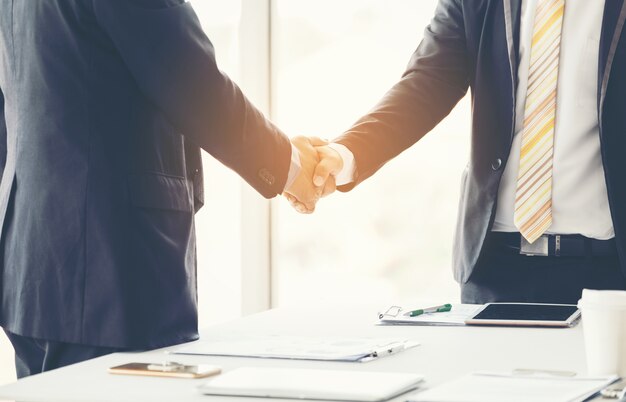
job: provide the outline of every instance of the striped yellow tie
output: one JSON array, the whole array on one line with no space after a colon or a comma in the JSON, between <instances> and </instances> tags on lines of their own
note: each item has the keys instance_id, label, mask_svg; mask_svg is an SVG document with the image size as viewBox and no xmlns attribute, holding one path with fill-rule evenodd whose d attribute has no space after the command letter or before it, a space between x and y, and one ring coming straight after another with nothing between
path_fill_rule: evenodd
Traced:
<instances>
[{"instance_id":1,"label":"striped yellow tie","mask_svg":"<svg viewBox=\"0 0 626 402\"><path fill-rule=\"evenodd\" d=\"M531 243L541 236L552 224L552 180L553 146L556 104L556 95L562 22L564 10L564 0L539 0L536 11L533 31L522 137L519 170L517 183L514 218L515 225L523 236Z\"/></svg>"}]
</instances>

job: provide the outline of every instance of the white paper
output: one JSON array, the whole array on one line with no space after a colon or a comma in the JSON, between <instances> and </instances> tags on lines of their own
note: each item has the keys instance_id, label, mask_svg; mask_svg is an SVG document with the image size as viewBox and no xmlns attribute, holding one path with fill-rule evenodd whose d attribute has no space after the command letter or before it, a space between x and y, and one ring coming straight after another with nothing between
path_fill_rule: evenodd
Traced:
<instances>
[{"instance_id":1,"label":"white paper","mask_svg":"<svg viewBox=\"0 0 626 402\"><path fill-rule=\"evenodd\" d=\"M336 361L359 361L369 358L381 357L384 355L396 353L419 344L418 342L404 339L392 338L316 338L297 336L270 335L211 340L202 340L181 347L170 352L176 354L211 355L230 356L313 360ZM373 356L374 352L378 356Z\"/></svg>"},{"instance_id":2,"label":"white paper","mask_svg":"<svg viewBox=\"0 0 626 402\"><path fill-rule=\"evenodd\" d=\"M395 317L382 315L384 316L380 318L379 323L385 325L465 325L465 320L475 315L475 314L483 305L465 304L454 304L449 312L428 313L413 317L405 315L408 311L414 310L409 308L403 308Z\"/></svg>"},{"instance_id":3,"label":"white paper","mask_svg":"<svg viewBox=\"0 0 626 402\"><path fill-rule=\"evenodd\" d=\"M501 373L475 373L450 381L432 389L408 396L408 402L558 402L575 402L584 400L615 381L618 377L567 377L551 375L537 375L533 376L513 375Z\"/></svg>"}]
</instances>

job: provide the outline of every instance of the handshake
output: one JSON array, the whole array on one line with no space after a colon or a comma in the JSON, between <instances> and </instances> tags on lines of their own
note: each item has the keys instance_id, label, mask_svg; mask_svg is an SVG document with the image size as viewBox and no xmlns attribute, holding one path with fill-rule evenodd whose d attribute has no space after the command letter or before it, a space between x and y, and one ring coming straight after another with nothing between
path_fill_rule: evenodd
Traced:
<instances>
[{"instance_id":1,"label":"handshake","mask_svg":"<svg viewBox=\"0 0 626 402\"><path fill-rule=\"evenodd\" d=\"M290 203L295 210L301 213L308 214L314 212L316 204L320 199L334 192L336 188L335 176L340 173L343 168L343 160L340 154L334 149L328 146L328 142L319 138L298 136L292 139L292 143L299 153L300 165L299 171L292 183L284 190L283 195Z\"/></svg>"}]
</instances>

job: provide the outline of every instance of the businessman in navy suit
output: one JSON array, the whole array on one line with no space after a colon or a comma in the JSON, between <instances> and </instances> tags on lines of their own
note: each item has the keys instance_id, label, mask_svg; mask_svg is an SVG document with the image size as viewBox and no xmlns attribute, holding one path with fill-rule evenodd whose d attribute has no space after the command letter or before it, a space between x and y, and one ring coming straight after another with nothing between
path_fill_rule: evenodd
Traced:
<instances>
[{"instance_id":1,"label":"businessman in navy suit","mask_svg":"<svg viewBox=\"0 0 626 402\"><path fill-rule=\"evenodd\" d=\"M315 138L310 143L318 147L321 160L315 175L316 185L323 186L326 178L334 175L341 191L347 191L372 175L387 162L419 140L451 111L457 102L471 89L472 112L470 161L463 175L461 198L453 252L454 278L460 283L463 302L515 301L577 303L583 288L626 289L626 39L626 1L617 0L440 0L433 18L404 75L375 108L327 147ZM291 203L304 209L293 197Z\"/></svg>"},{"instance_id":2,"label":"businessman in navy suit","mask_svg":"<svg viewBox=\"0 0 626 402\"><path fill-rule=\"evenodd\" d=\"M238 173L263 196L271 198L287 190L301 198L317 198L309 180L317 160L301 141L295 149L287 138L252 105L233 82L217 69L213 49L190 5L183 0L0 0L0 225L1 229L0 324L15 347L17 374L21 377L119 350L154 348L197 339L196 246L193 215L202 205L204 197L200 147Z\"/></svg>"}]
</instances>

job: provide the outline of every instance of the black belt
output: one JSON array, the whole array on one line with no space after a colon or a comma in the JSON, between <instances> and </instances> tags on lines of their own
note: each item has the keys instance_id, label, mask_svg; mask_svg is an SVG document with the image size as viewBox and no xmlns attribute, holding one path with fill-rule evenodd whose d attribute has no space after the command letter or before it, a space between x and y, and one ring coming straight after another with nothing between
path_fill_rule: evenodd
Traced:
<instances>
[{"instance_id":1,"label":"black belt","mask_svg":"<svg viewBox=\"0 0 626 402\"><path fill-rule=\"evenodd\" d=\"M523 255L534 256L566 257L603 256L613 256L617 255L617 251L614 239L604 240L593 239L580 235L554 235L550 234L543 235L532 244L528 244L518 232L492 232L490 235L496 244L503 246L510 250Z\"/></svg>"}]
</instances>

